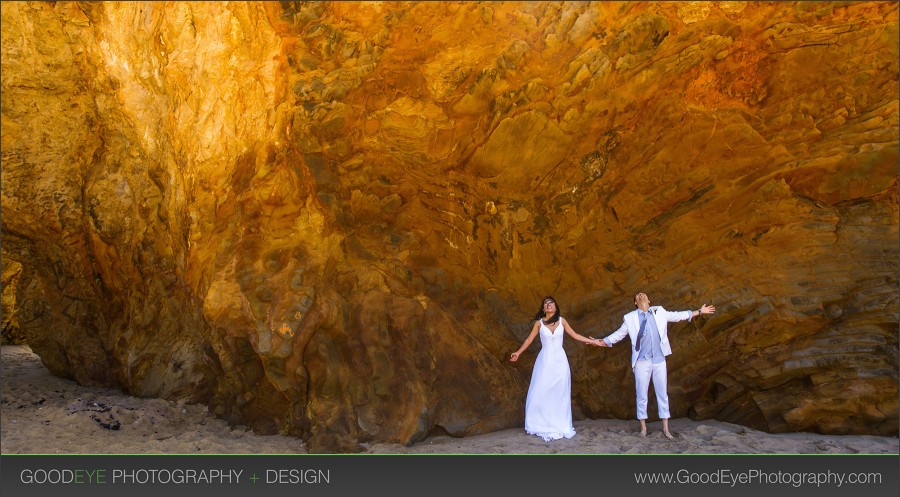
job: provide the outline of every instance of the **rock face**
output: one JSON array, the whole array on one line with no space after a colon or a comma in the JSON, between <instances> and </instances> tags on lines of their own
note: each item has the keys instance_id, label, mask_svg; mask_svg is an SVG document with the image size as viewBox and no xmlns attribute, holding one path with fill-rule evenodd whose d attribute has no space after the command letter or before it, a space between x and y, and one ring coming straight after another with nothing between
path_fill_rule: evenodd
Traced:
<instances>
[{"instance_id":1,"label":"rock face","mask_svg":"<svg viewBox=\"0 0 900 497\"><path fill-rule=\"evenodd\" d=\"M716 317L672 325L669 379L673 416L736 422L762 430L894 435L898 434L898 5L894 2L797 3L417 2L2 3L2 196L5 329L18 327L52 372L85 384L114 386L135 395L202 402L231 422L305 438L313 451L352 451L369 440L415 442L434 432L461 436L520 425L536 345L515 365L507 359L526 336L543 295L553 294L576 332L601 337L616 328L639 290L672 311L716 304ZM600 350L567 341L578 416L633 418L634 398L627 345Z\"/></svg>"}]
</instances>

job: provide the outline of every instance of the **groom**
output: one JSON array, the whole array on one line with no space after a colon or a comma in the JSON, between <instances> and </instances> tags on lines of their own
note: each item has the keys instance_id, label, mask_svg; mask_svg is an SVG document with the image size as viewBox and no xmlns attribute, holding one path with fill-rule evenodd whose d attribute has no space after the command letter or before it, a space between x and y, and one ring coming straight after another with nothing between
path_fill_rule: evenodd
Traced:
<instances>
[{"instance_id":1,"label":"groom","mask_svg":"<svg viewBox=\"0 0 900 497\"><path fill-rule=\"evenodd\" d=\"M632 343L631 364L635 376L636 392L637 416L641 424L641 436L645 438L647 431L646 424L649 384L652 378L658 406L658 413L663 425L663 433L669 439L673 438L668 428L668 420L670 416L667 389L667 373L665 357L672 353L667 333L667 323L688 320L703 314L714 314L715 306L703 304L698 310L669 312L660 306L650 306L650 301L646 293L637 293L634 298L634 303L637 309L625 315L622 326L601 341L592 338L600 347L610 347L628 335Z\"/></svg>"}]
</instances>

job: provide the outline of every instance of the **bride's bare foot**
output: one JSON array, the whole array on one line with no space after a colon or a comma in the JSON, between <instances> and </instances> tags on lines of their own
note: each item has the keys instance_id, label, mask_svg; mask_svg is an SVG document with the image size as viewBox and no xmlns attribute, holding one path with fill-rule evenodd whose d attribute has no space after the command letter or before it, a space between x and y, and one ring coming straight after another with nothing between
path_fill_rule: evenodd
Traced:
<instances>
[{"instance_id":1,"label":"bride's bare foot","mask_svg":"<svg viewBox=\"0 0 900 497\"><path fill-rule=\"evenodd\" d=\"M669 439L673 439L674 438L672 434L668 431L664 431L664 436Z\"/></svg>"},{"instance_id":2,"label":"bride's bare foot","mask_svg":"<svg viewBox=\"0 0 900 497\"><path fill-rule=\"evenodd\" d=\"M646 437L647 433L646 429L642 429L640 432L640 437Z\"/></svg>"}]
</instances>

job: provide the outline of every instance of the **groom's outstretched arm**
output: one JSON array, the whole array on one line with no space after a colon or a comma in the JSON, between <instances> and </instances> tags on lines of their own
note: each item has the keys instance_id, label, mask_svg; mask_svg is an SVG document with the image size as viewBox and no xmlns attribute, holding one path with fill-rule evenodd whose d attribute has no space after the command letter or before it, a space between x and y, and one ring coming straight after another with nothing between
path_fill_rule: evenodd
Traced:
<instances>
[{"instance_id":1,"label":"groom's outstretched arm","mask_svg":"<svg viewBox=\"0 0 900 497\"><path fill-rule=\"evenodd\" d=\"M623 319L622 325L615 331L606 337L601 340L602 346L611 347L616 343L622 340L628 333L627 325Z\"/></svg>"},{"instance_id":2,"label":"groom's outstretched arm","mask_svg":"<svg viewBox=\"0 0 900 497\"><path fill-rule=\"evenodd\" d=\"M704 303L698 310L678 311L673 312L662 310L666 313L667 321L672 322L687 320L691 320L695 317L702 315L715 314L715 307L712 305L708 305Z\"/></svg>"}]
</instances>

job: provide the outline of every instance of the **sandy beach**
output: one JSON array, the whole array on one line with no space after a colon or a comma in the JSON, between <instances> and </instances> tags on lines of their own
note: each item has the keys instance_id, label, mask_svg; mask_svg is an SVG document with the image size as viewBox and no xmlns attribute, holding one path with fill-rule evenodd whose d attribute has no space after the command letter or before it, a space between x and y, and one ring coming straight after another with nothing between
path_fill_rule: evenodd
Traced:
<instances>
[{"instance_id":1,"label":"sandy beach","mask_svg":"<svg viewBox=\"0 0 900 497\"><path fill-rule=\"evenodd\" d=\"M3 346L0 361L2 397L0 404L0 452L7 454L35 453L40 454L134 454L155 453L178 454L287 454L308 453L303 441L294 437L257 435L244 426L229 426L209 413L205 406L181 404L157 399L135 398L111 389L86 387L51 375L28 346ZM463 438L438 436L410 446L380 443L366 444L367 452L376 454L399 453L484 454L489 453L548 454L897 454L900 450L900 440L896 437L862 436L836 436L807 433L771 434L733 424L710 420L698 421L682 418L670 420L670 426L675 438L669 441L662 436L659 422L650 422L647 438L638 437L639 424L632 420L582 420L574 423L578 435L571 439L546 442L517 428Z\"/></svg>"}]
</instances>

